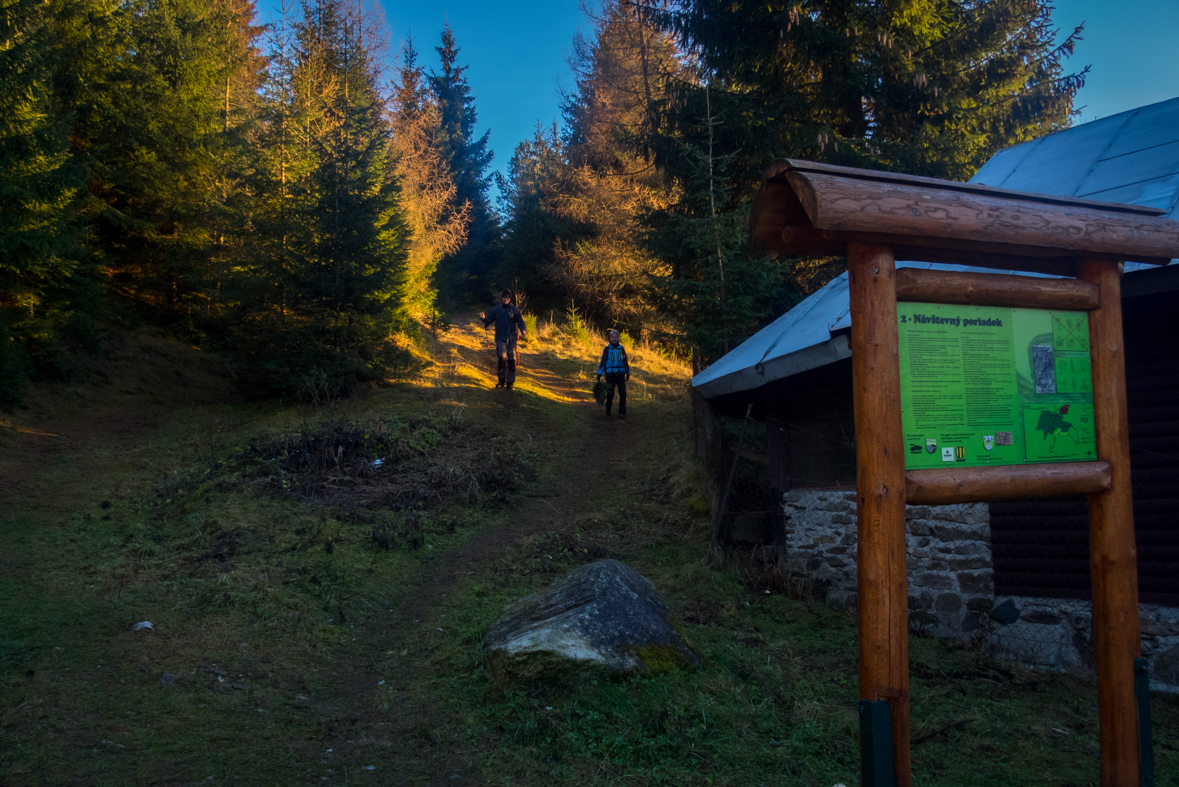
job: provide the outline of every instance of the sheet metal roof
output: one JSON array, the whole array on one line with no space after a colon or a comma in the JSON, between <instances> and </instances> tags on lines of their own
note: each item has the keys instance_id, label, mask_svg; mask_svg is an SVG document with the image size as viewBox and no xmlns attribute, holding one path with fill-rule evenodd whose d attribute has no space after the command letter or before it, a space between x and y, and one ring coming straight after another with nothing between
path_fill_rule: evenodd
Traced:
<instances>
[{"instance_id":1,"label":"sheet metal roof","mask_svg":"<svg viewBox=\"0 0 1179 787\"><path fill-rule=\"evenodd\" d=\"M1141 205L1166 210L1169 218L1179 220L1179 97L1088 123L1000 151L982 167L970 182L1004 188ZM692 386L708 398L747 390L849 357L851 353L847 335L850 323L847 277L845 272L694 377ZM897 261L897 266L998 273L993 269ZM1127 273L1153 266L1127 263Z\"/></svg>"}]
</instances>

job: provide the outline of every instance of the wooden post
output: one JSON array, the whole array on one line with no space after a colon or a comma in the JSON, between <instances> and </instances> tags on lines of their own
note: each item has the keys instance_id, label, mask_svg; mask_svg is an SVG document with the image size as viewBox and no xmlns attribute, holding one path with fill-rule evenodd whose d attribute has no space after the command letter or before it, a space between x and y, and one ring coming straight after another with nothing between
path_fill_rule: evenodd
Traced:
<instances>
[{"instance_id":1,"label":"wooden post","mask_svg":"<svg viewBox=\"0 0 1179 787\"><path fill-rule=\"evenodd\" d=\"M904 445L901 418L895 259L890 247L849 242L848 253L857 480L859 667L860 699L890 701L893 754L897 787L910 787L909 703Z\"/></svg>"},{"instance_id":2,"label":"wooden post","mask_svg":"<svg viewBox=\"0 0 1179 787\"><path fill-rule=\"evenodd\" d=\"M1110 463L1112 484L1108 491L1089 494L1092 603L1097 665L1100 742L1100 784L1104 787L1138 787L1140 771L1137 710L1134 689L1134 660L1141 655L1135 536L1133 521L1120 287L1121 265L1103 261L1081 261L1078 277L1099 286L1100 308L1089 312L1090 342L1097 457Z\"/></svg>"}]
</instances>

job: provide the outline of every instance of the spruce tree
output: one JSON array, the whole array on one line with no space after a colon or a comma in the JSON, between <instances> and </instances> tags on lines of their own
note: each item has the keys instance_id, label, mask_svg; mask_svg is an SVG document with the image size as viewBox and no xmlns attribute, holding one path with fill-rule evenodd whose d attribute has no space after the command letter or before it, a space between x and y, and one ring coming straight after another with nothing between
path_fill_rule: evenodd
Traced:
<instances>
[{"instance_id":1,"label":"spruce tree","mask_svg":"<svg viewBox=\"0 0 1179 787\"><path fill-rule=\"evenodd\" d=\"M501 213L507 217L501 239L499 279L505 282L523 282L534 311L540 308L560 309L568 304L571 293L559 283L555 270L557 263L555 253L560 244L584 233L584 229L577 230L562 214L559 204L562 200L560 189L566 174L565 146L555 125L547 131L538 125L533 138L520 142L509 160L506 177L497 174Z\"/></svg>"},{"instance_id":2,"label":"spruce tree","mask_svg":"<svg viewBox=\"0 0 1179 787\"><path fill-rule=\"evenodd\" d=\"M62 373L62 334L73 315L70 280L78 260L78 229L73 208L74 199L84 182L81 170L69 153L70 118L63 113L51 90L54 30L49 5L42 0L7 0L0 5L0 78L0 404L10 404L19 398L24 379L31 371Z\"/></svg>"},{"instance_id":3,"label":"spruce tree","mask_svg":"<svg viewBox=\"0 0 1179 787\"><path fill-rule=\"evenodd\" d=\"M307 0L302 6L280 68L274 72L282 82L269 88L269 99L286 104L268 109L267 139L287 149L270 155L271 178L287 196L271 201L266 220L283 235L280 242L270 241L270 263L260 268L262 287L247 304L236 340L248 360L251 376L268 390L298 394L310 380L319 380L338 390L364 380L382 379L404 360L394 341L398 303L396 286L404 268L408 238L398 198L386 104L378 85L374 22L353 5L337 0Z\"/></svg>"},{"instance_id":4,"label":"spruce tree","mask_svg":"<svg viewBox=\"0 0 1179 787\"><path fill-rule=\"evenodd\" d=\"M498 220L490 207L487 193L490 183L489 166L494 154L488 149L490 130L475 138L477 114L466 76L467 67L458 65L459 50L449 23L442 32L441 46L436 47L441 63L441 72L432 72L429 80L440 114L438 142L442 157L450 171L456 188L454 200L457 208L469 204L470 222L466 243L458 251L443 258L435 276L437 288L444 298L453 303L482 297L496 262L493 245L499 234Z\"/></svg>"},{"instance_id":5,"label":"spruce tree","mask_svg":"<svg viewBox=\"0 0 1179 787\"><path fill-rule=\"evenodd\" d=\"M719 151L736 154L737 196L750 194L768 163L778 157L795 157L965 181L997 150L1069 124L1073 96L1083 83L1084 72L1067 74L1064 65L1081 30L1057 40L1048 0L904 0L882 3L871 0L813 0L735 4L722 0L673 0L652 15L692 56L698 73L669 94L659 115L660 129L647 138L662 165L683 178L691 167L679 154L684 139L700 145L705 134L699 119L705 115L703 85L709 84Z\"/></svg>"},{"instance_id":6,"label":"spruce tree","mask_svg":"<svg viewBox=\"0 0 1179 787\"><path fill-rule=\"evenodd\" d=\"M189 324L195 316L211 312L210 294L216 292L224 257L215 246L224 242L227 227L218 222L233 193L237 172L249 165L241 148L245 140L234 132L242 120L240 109L251 101L261 63L251 49L260 31L252 26L253 6L244 0L54 0L59 3L63 32L56 85L65 106L77 115L71 138L76 154L83 157L90 172L89 191L93 198L86 203L94 250L102 254L114 291L161 320Z\"/></svg>"},{"instance_id":7,"label":"spruce tree","mask_svg":"<svg viewBox=\"0 0 1179 787\"><path fill-rule=\"evenodd\" d=\"M689 342L710 361L840 270L842 260L795 261L791 264L756 265L740 247L725 248L723 228L732 221L741 226L764 170L774 158L794 157L965 181L997 150L1068 124L1072 99L1085 75L1064 72L1079 30L1057 42L1046 0L919 0L810 0L753 4L703 0L671 0L650 13L692 58L658 101L641 143L683 196L676 208L648 216L655 246L671 266L671 275L656 281L662 305ZM711 266L702 252L707 234L693 231L708 196L710 224L719 230ZM716 176L701 177L702 161L718 165L732 181L720 190Z\"/></svg>"}]
</instances>

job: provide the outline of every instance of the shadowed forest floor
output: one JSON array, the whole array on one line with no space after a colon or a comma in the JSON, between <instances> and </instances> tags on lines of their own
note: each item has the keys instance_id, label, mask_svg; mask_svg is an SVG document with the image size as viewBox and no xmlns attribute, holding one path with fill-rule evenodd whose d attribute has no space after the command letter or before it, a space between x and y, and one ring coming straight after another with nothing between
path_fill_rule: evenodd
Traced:
<instances>
[{"instance_id":1,"label":"shadowed forest floor","mask_svg":"<svg viewBox=\"0 0 1179 787\"><path fill-rule=\"evenodd\" d=\"M496 392L487 336L470 315L429 348L433 362L419 379L371 389L318 408L242 398L219 359L143 332L107 352L101 370L76 388L37 391L28 409L0 418L0 785L390 784L854 784L857 780L855 620L821 603L789 596L780 574L749 556L720 571L702 565L709 530L701 469L692 457L686 368L647 348L634 348L629 420L607 419L588 394L601 347L564 336L548 325L526 348L516 390ZM1093 785L1097 775L1095 690L1088 678L1011 667L931 640L912 640L915 783L923 785ZM540 589L579 565L605 556L623 559L653 580L706 663L701 669L590 685L578 691L494 685L481 667L481 636L505 604ZM1156 696L1155 735L1159 785L1179 785L1179 703Z\"/></svg>"}]
</instances>

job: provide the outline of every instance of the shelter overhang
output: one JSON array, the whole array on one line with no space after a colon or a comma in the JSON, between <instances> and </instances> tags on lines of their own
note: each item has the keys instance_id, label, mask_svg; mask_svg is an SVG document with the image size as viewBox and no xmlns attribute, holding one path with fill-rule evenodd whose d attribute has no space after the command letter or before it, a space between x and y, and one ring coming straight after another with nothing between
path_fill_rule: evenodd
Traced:
<instances>
[{"instance_id":1,"label":"shelter overhang","mask_svg":"<svg viewBox=\"0 0 1179 787\"><path fill-rule=\"evenodd\" d=\"M752 248L758 252L808 256L845 256L849 241L888 245L899 259L940 263L955 263L1064 276L1074 276L1076 259L1102 259L1164 265L1179 254L1179 223L1162 217L1165 211L1154 208L1003 189L994 187L794 160L779 160L768 169L753 206L750 227Z\"/></svg>"}]
</instances>

